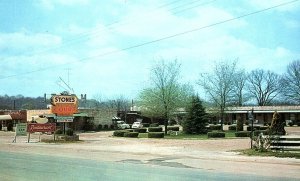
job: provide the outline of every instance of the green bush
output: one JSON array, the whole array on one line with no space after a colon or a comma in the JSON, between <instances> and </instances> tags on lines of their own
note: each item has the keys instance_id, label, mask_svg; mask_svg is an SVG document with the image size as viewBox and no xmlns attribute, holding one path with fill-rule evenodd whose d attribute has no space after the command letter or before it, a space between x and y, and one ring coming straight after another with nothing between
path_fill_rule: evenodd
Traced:
<instances>
[{"instance_id":1,"label":"green bush","mask_svg":"<svg viewBox=\"0 0 300 181\"><path fill-rule=\"evenodd\" d=\"M13 123L9 122L7 126L7 131L13 131Z\"/></svg>"},{"instance_id":2,"label":"green bush","mask_svg":"<svg viewBox=\"0 0 300 181\"><path fill-rule=\"evenodd\" d=\"M137 128L133 130L133 132L142 133L146 133L147 132L147 128Z\"/></svg>"},{"instance_id":3,"label":"green bush","mask_svg":"<svg viewBox=\"0 0 300 181\"><path fill-rule=\"evenodd\" d=\"M179 131L179 126L168 126L167 128L168 132L170 130L175 131Z\"/></svg>"},{"instance_id":4,"label":"green bush","mask_svg":"<svg viewBox=\"0 0 300 181\"><path fill-rule=\"evenodd\" d=\"M149 127L151 125L148 123L142 123L143 127Z\"/></svg>"},{"instance_id":5,"label":"green bush","mask_svg":"<svg viewBox=\"0 0 300 181\"><path fill-rule=\"evenodd\" d=\"M125 137L137 138L139 134L138 132L125 132L124 134L124 138Z\"/></svg>"},{"instance_id":6,"label":"green bush","mask_svg":"<svg viewBox=\"0 0 300 181\"><path fill-rule=\"evenodd\" d=\"M55 134L63 134L63 131L61 129L57 129L55 132Z\"/></svg>"},{"instance_id":7,"label":"green bush","mask_svg":"<svg viewBox=\"0 0 300 181\"><path fill-rule=\"evenodd\" d=\"M243 131L243 121L239 118L237 121L237 126L236 124L237 127L236 131Z\"/></svg>"},{"instance_id":8,"label":"green bush","mask_svg":"<svg viewBox=\"0 0 300 181\"><path fill-rule=\"evenodd\" d=\"M164 138L164 132L149 132L148 134L148 138Z\"/></svg>"},{"instance_id":9,"label":"green bush","mask_svg":"<svg viewBox=\"0 0 300 181\"><path fill-rule=\"evenodd\" d=\"M163 128L161 127L149 127L148 130L148 132L162 132Z\"/></svg>"},{"instance_id":10,"label":"green bush","mask_svg":"<svg viewBox=\"0 0 300 181\"><path fill-rule=\"evenodd\" d=\"M221 125L211 125L209 126L210 130L221 130Z\"/></svg>"},{"instance_id":11,"label":"green bush","mask_svg":"<svg viewBox=\"0 0 300 181\"><path fill-rule=\"evenodd\" d=\"M158 127L160 125L157 123L154 123L150 124L150 127Z\"/></svg>"},{"instance_id":12,"label":"green bush","mask_svg":"<svg viewBox=\"0 0 300 181\"><path fill-rule=\"evenodd\" d=\"M231 125L227 128L232 131L236 131L237 127L236 125Z\"/></svg>"},{"instance_id":13,"label":"green bush","mask_svg":"<svg viewBox=\"0 0 300 181\"><path fill-rule=\"evenodd\" d=\"M73 136L74 132L73 129L67 129L66 131L66 135L71 136Z\"/></svg>"},{"instance_id":14,"label":"green bush","mask_svg":"<svg viewBox=\"0 0 300 181\"><path fill-rule=\"evenodd\" d=\"M207 134L208 138L224 138L225 136L225 132L208 132Z\"/></svg>"},{"instance_id":15,"label":"green bush","mask_svg":"<svg viewBox=\"0 0 300 181\"><path fill-rule=\"evenodd\" d=\"M87 131L94 131L96 127L93 121L89 120L85 120L83 124L82 130Z\"/></svg>"},{"instance_id":16,"label":"green bush","mask_svg":"<svg viewBox=\"0 0 300 181\"><path fill-rule=\"evenodd\" d=\"M134 129L126 129L127 132L134 132Z\"/></svg>"},{"instance_id":17,"label":"green bush","mask_svg":"<svg viewBox=\"0 0 300 181\"><path fill-rule=\"evenodd\" d=\"M101 129L103 128L102 124L99 124L97 127L97 131L103 130Z\"/></svg>"},{"instance_id":18,"label":"green bush","mask_svg":"<svg viewBox=\"0 0 300 181\"><path fill-rule=\"evenodd\" d=\"M106 123L103 128L104 130L108 130L109 128L109 127Z\"/></svg>"},{"instance_id":19,"label":"green bush","mask_svg":"<svg viewBox=\"0 0 300 181\"><path fill-rule=\"evenodd\" d=\"M129 132L126 130L117 130L113 132L113 136L120 137L124 137L124 134Z\"/></svg>"},{"instance_id":20,"label":"green bush","mask_svg":"<svg viewBox=\"0 0 300 181\"><path fill-rule=\"evenodd\" d=\"M238 131L240 132L236 132L235 135L237 137L250 137L251 132L249 131Z\"/></svg>"}]
</instances>

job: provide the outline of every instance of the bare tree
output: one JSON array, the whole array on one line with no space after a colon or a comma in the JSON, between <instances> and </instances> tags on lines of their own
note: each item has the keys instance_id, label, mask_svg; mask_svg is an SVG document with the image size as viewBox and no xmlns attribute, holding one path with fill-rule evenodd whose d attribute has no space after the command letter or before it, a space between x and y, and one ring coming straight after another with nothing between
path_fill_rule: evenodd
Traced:
<instances>
[{"instance_id":1,"label":"bare tree","mask_svg":"<svg viewBox=\"0 0 300 181\"><path fill-rule=\"evenodd\" d=\"M245 91L245 88L247 80L247 76L245 70L240 70L235 73L234 82L233 97L234 103L232 103L236 106L244 106L242 105L246 102L250 99L249 93L248 95Z\"/></svg>"},{"instance_id":2,"label":"bare tree","mask_svg":"<svg viewBox=\"0 0 300 181\"><path fill-rule=\"evenodd\" d=\"M283 97L288 101L291 103L299 105L300 103L300 60L295 60L287 66L287 71L283 76L281 81Z\"/></svg>"},{"instance_id":3,"label":"bare tree","mask_svg":"<svg viewBox=\"0 0 300 181\"><path fill-rule=\"evenodd\" d=\"M209 98L218 108L221 120L221 129L223 129L224 115L225 110L231 103L232 105L234 95L235 87L234 85L236 72L236 61L232 62L234 63L218 62L216 63L213 72L209 74L202 74L200 79L199 79L198 83L204 90L207 94Z\"/></svg>"},{"instance_id":4,"label":"bare tree","mask_svg":"<svg viewBox=\"0 0 300 181\"><path fill-rule=\"evenodd\" d=\"M182 103L187 100L188 93L190 87L182 85L179 82L180 68L180 64L176 61L168 63L161 61L152 67L150 80L152 84L150 88L147 88L142 91L139 96L140 100L139 102L143 109L143 111L147 111L151 114L157 116L161 116L164 120L165 129L165 133L167 133L167 129L168 121L172 112L181 107L186 107Z\"/></svg>"},{"instance_id":5,"label":"bare tree","mask_svg":"<svg viewBox=\"0 0 300 181\"><path fill-rule=\"evenodd\" d=\"M280 92L279 87L280 76L277 74L273 72L269 71L265 71L261 69L256 69L258 70L254 70L249 74L247 87L249 92L250 93L252 98L256 99L258 105L260 106L264 106L268 105L278 96L279 92Z\"/></svg>"}]
</instances>

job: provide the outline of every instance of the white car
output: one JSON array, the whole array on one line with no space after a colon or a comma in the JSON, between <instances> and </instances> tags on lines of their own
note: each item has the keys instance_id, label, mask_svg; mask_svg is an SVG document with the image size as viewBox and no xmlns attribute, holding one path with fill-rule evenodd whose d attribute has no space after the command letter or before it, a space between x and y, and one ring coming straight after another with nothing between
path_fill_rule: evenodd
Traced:
<instances>
[{"instance_id":1,"label":"white car","mask_svg":"<svg viewBox=\"0 0 300 181\"><path fill-rule=\"evenodd\" d=\"M135 122L132 124L132 128L142 128L143 126L141 122Z\"/></svg>"},{"instance_id":2,"label":"white car","mask_svg":"<svg viewBox=\"0 0 300 181\"><path fill-rule=\"evenodd\" d=\"M117 125L118 129L129 129L130 128L129 124L127 124L123 121L117 121Z\"/></svg>"}]
</instances>

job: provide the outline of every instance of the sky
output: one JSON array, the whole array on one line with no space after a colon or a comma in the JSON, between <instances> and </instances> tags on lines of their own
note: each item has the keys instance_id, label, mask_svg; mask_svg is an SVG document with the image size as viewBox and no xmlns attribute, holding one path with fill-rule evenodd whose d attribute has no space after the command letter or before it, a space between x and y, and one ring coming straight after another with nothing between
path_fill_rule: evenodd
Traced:
<instances>
[{"instance_id":1,"label":"sky","mask_svg":"<svg viewBox=\"0 0 300 181\"><path fill-rule=\"evenodd\" d=\"M16 95L20 94L30 97L35 97L64 91L67 83L73 90L76 95L87 94L88 99L100 96L108 98L123 96L129 99L135 99L140 91L148 86L151 67L157 62L163 60L167 62L177 60L181 65L180 82L193 84L196 91L202 91L196 83L202 73L210 73L215 63L221 61L230 62L238 59L238 66L248 71L256 69L270 70L280 74L286 72L286 66L294 60L300 60L300 0L274 0L270 1L254 0L149 0L142 1L131 0L0 0L0 95Z\"/></svg>"}]
</instances>

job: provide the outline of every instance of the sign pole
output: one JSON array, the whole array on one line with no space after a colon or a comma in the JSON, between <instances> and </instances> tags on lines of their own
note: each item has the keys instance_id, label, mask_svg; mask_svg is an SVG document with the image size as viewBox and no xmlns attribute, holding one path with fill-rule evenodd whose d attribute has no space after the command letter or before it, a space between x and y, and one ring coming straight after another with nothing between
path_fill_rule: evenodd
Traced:
<instances>
[{"instance_id":1,"label":"sign pole","mask_svg":"<svg viewBox=\"0 0 300 181\"><path fill-rule=\"evenodd\" d=\"M30 140L30 133L29 131L28 138L28 144Z\"/></svg>"}]
</instances>

